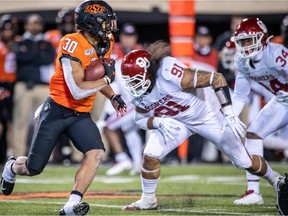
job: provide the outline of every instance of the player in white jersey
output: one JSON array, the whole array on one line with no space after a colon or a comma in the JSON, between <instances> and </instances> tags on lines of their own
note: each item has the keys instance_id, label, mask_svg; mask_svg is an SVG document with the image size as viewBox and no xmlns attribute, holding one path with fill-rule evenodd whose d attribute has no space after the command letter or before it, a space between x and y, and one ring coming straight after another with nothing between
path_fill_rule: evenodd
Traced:
<instances>
[{"instance_id":1,"label":"player in white jersey","mask_svg":"<svg viewBox=\"0 0 288 216\"><path fill-rule=\"evenodd\" d=\"M254 80L266 88L271 92L277 96L268 102L260 112L257 118L249 127L246 134L246 147L251 155L263 156L263 139L277 130L288 124L288 84L287 80L288 76L288 49L279 44L270 43L267 29L264 23L257 18L245 18L239 25L235 31L233 38L236 45L237 52L235 58L235 66L237 73L233 98L233 113L238 116L242 110L245 100L248 96L250 91L250 84L249 80ZM259 177L247 172L248 190L240 200L236 200L234 204L260 204L264 202L259 195ZM288 204L283 205L277 201L277 205L281 214L288 214ZM282 195L288 196L288 182L287 177L278 182L286 188Z\"/></svg>"},{"instance_id":2,"label":"player in white jersey","mask_svg":"<svg viewBox=\"0 0 288 216\"><path fill-rule=\"evenodd\" d=\"M114 82L110 84L113 91L121 95L124 101L127 101L127 108L126 112L124 116L118 116L110 101L106 100L104 104L103 110L101 114L99 119L96 124L101 126L100 128L105 135L111 149L115 155L115 159L116 163L110 168L106 171L106 175L110 176L119 174L126 170L130 170L129 175L134 175L140 173L141 164L142 160L142 140L139 133L139 127L135 124L134 119L134 114L135 106L131 103L129 103L131 96L127 94L121 80L121 65L122 59L115 60L115 69L116 73ZM128 154L124 150L121 141L122 141L119 132L118 134L118 129L122 130L125 140L132 159L132 162Z\"/></svg>"},{"instance_id":3,"label":"player in white jersey","mask_svg":"<svg viewBox=\"0 0 288 216\"><path fill-rule=\"evenodd\" d=\"M182 143L187 138L196 133L213 142L230 160L236 167L248 170L268 180L271 185L278 182L278 174L274 172L265 160L259 156L249 155L241 140L245 133L244 129L245 125L233 114L228 86L222 74L187 68L183 63L174 58L169 56L170 52L170 48L165 42L157 41L149 46L144 50L138 50L132 51L124 57L121 68L123 80L127 90L133 97L132 103L136 105L135 121L138 126L145 130L153 129L145 148L143 161L141 169L142 195L141 199L122 208L124 210L157 209L157 201L155 193L160 176L160 162L162 158ZM150 115L152 111L156 115Z\"/></svg>"}]
</instances>

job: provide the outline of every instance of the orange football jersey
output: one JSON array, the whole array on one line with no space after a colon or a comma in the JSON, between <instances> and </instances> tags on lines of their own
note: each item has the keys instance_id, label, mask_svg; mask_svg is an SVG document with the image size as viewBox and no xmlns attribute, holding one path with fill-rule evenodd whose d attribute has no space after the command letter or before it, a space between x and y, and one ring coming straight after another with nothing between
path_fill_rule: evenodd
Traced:
<instances>
[{"instance_id":1,"label":"orange football jersey","mask_svg":"<svg viewBox=\"0 0 288 216\"><path fill-rule=\"evenodd\" d=\"M55 72L51 78L50 85L50 96L54 101L63 106L80 112L90 112L92 108L96 94L90 96L83 99L77 100L74 99L66 83L62 66L60 59L65 54L70 56L75 59L79 59L81 61L83 70L93 61L99 58L98 57L96 51L92 45L86 40L82 34L78 33L66 34L61 40L56 60L56 67ZM104 57L109 57L113 46L113 39L110 43L110 48Z\"/></svg>"},{"instance_id":2,"label":"orange football jersey","mask_svg":"<svg viewBox=\"0 0 288 216\"><path fill-rule=\"evenodd\" d=\"M0 82L15 82L16 78L16 73L15 75L16 69L16 58L14 52L13 54L1 40L0 43Z\"/></svg>"}]
</instances>

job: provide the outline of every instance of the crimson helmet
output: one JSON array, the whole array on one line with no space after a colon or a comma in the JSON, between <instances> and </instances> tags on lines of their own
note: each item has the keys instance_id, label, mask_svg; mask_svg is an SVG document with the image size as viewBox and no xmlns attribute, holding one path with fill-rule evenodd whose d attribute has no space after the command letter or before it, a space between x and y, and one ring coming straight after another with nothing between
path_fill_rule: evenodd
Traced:
<instances>
[{"instance_id":1,"label":"crimson helmet","mask_svg":"<svg viewBox=\"0 0 288 216\"><path fill-rule=\"evenodd\" d=\"M117 18L116 14L111 7L111 6L104 1L88 0L79 5L75 10L75 19L76 27L78 30L86 32L95 37L100 38L101 41L107 42L109 38L108 39L108 34L118 32L117 25Z\"/></svg>"},{"instance_id":2,"label":"crimson helmet","mask_svg":"<svg viewBox=\"0 0 288 216\"><path fill-rule=\"evenodd\" d=\"M253 17L249 18L246 18L242 20L236 29L233 38L232 38L236 45L237 52L239 53L241 57L246 58L250 58L254 56L264 48L268 41L268 32L267 28L263 22L258 18L254 18ZM251 43L247 45L245 44L247 39L252 41L251 42Z\"/></svg>"},{"instance_id":3,"label":"crimson helmet","mask_svg":"<svg viewBox=\"0 0 288 216\"><path fill-rule=\"evenodd\" d=\"M148 69L150 66L151 57L150 53L145 50L134 50L125 55L121 65L122 77L123 82L124 80L124 85L126 89L133 97L138 97L145 93L151 84L151 82L149 78Z\"/></svg>"},{"instance_id":4,"label":"crimson helmet","mask_svg":"<svg viewBox=\"0 0 288 216\"><path fill-rule=\"evenodd\" d=\"M229 39L225 44L221 52L221 63L224 69L227 69L234 70L234 59L236 51L236 47L234 42Z\"/></svg>"}]
</instances>

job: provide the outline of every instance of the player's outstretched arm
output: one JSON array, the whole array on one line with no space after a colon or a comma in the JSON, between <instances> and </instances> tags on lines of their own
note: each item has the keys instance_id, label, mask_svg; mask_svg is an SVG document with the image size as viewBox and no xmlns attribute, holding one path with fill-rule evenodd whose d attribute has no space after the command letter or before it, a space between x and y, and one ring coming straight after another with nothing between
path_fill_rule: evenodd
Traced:
<instances>
[{"instance_id":1,"label":"player's outstretched arm","mask_svg":"<svg viewBox=\"0 0 288 216\"><path fill-rule=\"evenodd\" d=\"M181 82L181 85L184 90L191 90L197 88L201 88L211 86L214 90L217 97L221 105L223 112L225 116L225 120L223 123L223 128L221 132L223 133L228 125L229 126L237 138L241 139L239 138L245 136L245 129L246 127L244 123L242 123L238 117L234 115L232 108L232 102L228 86L226 81L224 77L221 73L213 72L209 72L195 69L191 69L187 68L185 70L183 78Z\"/></svg>"}]
</instances>

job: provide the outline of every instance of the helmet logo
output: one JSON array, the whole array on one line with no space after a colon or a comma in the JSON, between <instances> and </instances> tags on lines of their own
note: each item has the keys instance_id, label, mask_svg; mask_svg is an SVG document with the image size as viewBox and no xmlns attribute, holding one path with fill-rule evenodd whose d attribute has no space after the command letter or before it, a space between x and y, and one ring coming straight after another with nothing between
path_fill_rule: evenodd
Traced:
<instances>
[{"instance_id":1,"label":"helmet logo","mask_svg":"<svg viewBox=\"0 0 288 216\"><path fill-rule=\"evenodd\" d=\"M87 5L84 11L85 12L87 12L91 14L99 13L103 13L105 9L105 7L101 5L97 4L93 4L91 5Z\"/></svg>"},{"instance_id":2,"label":"helmet logo","mask_svg":"<svg viewBox=\"0 0 288 216\"><path fill-rule=\"evenodd\" d=\"M267 28L263 22L259 20L258 19L257 23L260 28L261 28L264 33L267 33Z\"/></svg>"},{"instance_id":3,"label":"helmet logo","mask_svg":"<svg viewBox=\"0 0 288 216\"><path fill-rule=\"evenodd\" d=\"M150 61L145 57L138 57L136 60L136 65L137 65L142 68L145 68L146 69L150 67Z\"/></svg>"}]
</instances>

